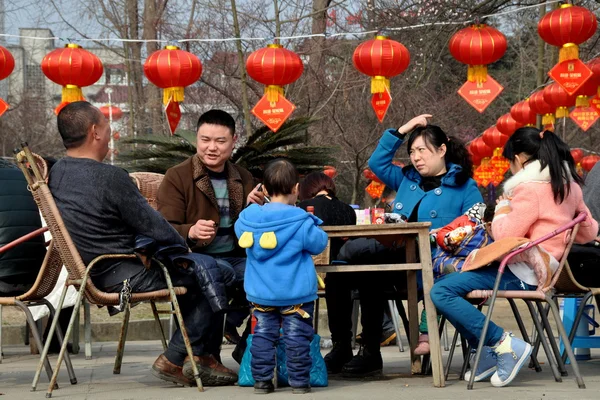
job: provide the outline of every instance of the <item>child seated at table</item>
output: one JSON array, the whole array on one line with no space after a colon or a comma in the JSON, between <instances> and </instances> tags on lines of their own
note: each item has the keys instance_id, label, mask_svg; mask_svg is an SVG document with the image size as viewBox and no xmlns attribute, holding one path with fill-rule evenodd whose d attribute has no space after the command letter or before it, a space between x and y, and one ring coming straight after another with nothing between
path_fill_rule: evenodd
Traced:
<instances>
[{"instance_id":1,"label":"child seated at table","mask_svg":"<svg viewBox=\"0 0 600 400\"><path fill-rule=\"evenodd\" d=\"M266 195L270 196L271 202L261 206L253 204L243 210L234 226L241 248L246 248L247 256L244 287L249 301L253 304L253 314L257 321L251 348L251 371L255 381L254 392L264 394L274 392L272 381L276 364L275 356L276 344L280 337L279 330L283 326L283 339L285 343L289 381L293 393L310 393L310 373L311 367L310 346L313 336L313 322L314 302L317 298L317 277L311 255L318 255L325 249L328 239L327 234L317 226L323 222L318 218L295 206L298 195L299 174L293 164L284 159L270 161L265 168L263 187Z\"/></svg>"}]
</instances>

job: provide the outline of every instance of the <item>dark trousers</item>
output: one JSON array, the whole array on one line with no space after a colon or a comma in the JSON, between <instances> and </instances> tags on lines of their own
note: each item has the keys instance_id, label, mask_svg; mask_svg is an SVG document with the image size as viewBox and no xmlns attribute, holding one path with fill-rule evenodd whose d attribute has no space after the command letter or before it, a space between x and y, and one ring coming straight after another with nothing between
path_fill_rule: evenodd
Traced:
<instances>
[{"instance_id":1,"label":"dark trousers","mask_svg":"<svg viewBox=\"0 0 600 400\"><path fill-rule=\"evenodd\" d=\"M280 338L280 327L283 327L283 338L285 345L289 383L293 387L305 387L310 385L310 371L312 367L312 360L310 356L310 344L314 336L313 325L314 301L296 306L274 307L255 305L253 313L257 320L250 351L252 355L251 364L252 375L256 381L270 381L273 377L276 364L275 355L277 342Z\"/></svg>"},{"instance_id":2,"label":"dark trousers","mask_svg":"<svg viewBox=\"0 0 600 400\"><path fill-rule=\"evenodd\" d=\"M194 355L212 354L218 357L222 338L223 314L213 312L209 303L198 285L193 268L168 267L173 286L183 286L189 290L186 294L178 297L178 301ZM129 282L133 292L146 292L168 288L163 273L159 266L153 264L150 269L145 270L130 278ZM183 355L187 354L179 325L169 343L169 350ZM100 289L110 292L120 292L123 283L110 287Z\"/></svg>"}]
</instances>

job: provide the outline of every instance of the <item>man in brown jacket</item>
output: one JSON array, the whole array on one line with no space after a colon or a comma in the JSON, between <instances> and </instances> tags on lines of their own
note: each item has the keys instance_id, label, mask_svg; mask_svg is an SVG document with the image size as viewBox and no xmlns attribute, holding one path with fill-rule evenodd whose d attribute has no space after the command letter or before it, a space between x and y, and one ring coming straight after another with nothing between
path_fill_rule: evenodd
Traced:
<instances>
[{"instance_id":1,"label":"man in brown jacket","mask_svg":"<svg viewBox=\"0 0 600 400\"><path fill-rule=\"evenodd\" d=\"M237 138L235 134L235 121L229 114L221 110L210 110L200 116L197 125L197 154L168 170L160 186L157 196L158 210L186 240L192 251L209 255L215 258L219 266L228 273L234 274L238 283L236 293L232 295L244 304L247 304L243 290L243 280L246 260L244 251L238 247L233 226L243 208L250 202L262 204L264 197L258 186L254 187L252 175L245 169L236 165L229 161ZM222 338L221 325L215 324L213 337L206 351L220 359L219 355ZM228 324L234 332L248 313L244 313L235 312L228 314Z\"/></svg>"}]
</instances>

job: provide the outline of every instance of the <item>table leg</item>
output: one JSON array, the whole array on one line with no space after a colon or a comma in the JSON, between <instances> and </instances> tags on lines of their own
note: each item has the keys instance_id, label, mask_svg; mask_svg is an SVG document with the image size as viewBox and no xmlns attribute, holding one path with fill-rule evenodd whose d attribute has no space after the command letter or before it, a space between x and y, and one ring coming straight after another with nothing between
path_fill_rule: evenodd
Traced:
<instances>
[{"instance_id":1,"label":"table leg","mask_svg":"<svg viewBox=\"0 0 600 400\"><path fill-rule=\"evenodd\" d=\"M418 329L419 325L418 310L417 281L417 275L416 271L407 271L408 315L410 332L409 335L409 341L411 364L411 374L419 374L421 371L421 357L414 354L415 349L417 346L419 333ZM415 242L414 238L407 238L406 243L406 263L412 263L417 262L415 248Z\"/></svg>"},{"instance_id":2,"label":"table leg","mask_svg":"<svg viewBox=\"0 0 600 400\"><path fill-rule=\"evenodd\" d=\"M438 325L436 309L431 299L430 294L433 284L433 278L431 252L429 240L429 233L426 231L419 233L419 249L420 261L422 265L422 272L424 299L424 303L427 314L427 320L429 335L429 343L430 345L433 381L435 387L441 387L445 386L442 359L441 348Z\"/></svg>"}]
</instances>

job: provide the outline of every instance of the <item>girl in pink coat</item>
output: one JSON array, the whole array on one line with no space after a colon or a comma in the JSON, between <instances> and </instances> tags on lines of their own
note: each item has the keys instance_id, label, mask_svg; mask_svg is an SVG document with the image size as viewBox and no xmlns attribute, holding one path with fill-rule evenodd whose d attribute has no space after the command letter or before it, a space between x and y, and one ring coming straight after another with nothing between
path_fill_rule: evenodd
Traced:
<instances>
[{"instance_id":1,"label":"girl in pink coat","mask_svg":"<svg viewBox=\"0 0 600 400\"><path fill-rule=\"evenodd\" d=\"M503 195L498 199L491 229L495 241L507 237L524 237L534 240L571 221L582 211L588 212L588 219L581 223L575 242L584 243L594 240L598 231L598 223L592 218L589 210L584 203L581 189L582 179L577 175L569 147L552 132L527 127L516 130L506 144L502 155L510 161L510 169L513 176L505 182ZM447 275L436 282L431 292L432 299L437 308L469 342L473 349L477 347L485 319L484 315L463 298L474 289L493 289L499 265L493 263L481 269ZM475 373L475 382L491 377L491 384L496 387L506 386L514 379L531 354L532 346L490 321L479 365ZM537 276L529 265L521 262L508 265L501 279L500 290L535 290L538 284ZM553 237L540 245L550 256L552 272L558 267L558 262L564 253L567 242L563 234ZM470 379L470 370L465 378Z\"/></svg>"}]
</instances>

